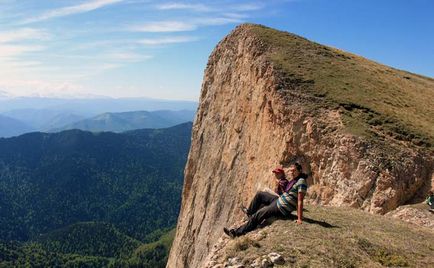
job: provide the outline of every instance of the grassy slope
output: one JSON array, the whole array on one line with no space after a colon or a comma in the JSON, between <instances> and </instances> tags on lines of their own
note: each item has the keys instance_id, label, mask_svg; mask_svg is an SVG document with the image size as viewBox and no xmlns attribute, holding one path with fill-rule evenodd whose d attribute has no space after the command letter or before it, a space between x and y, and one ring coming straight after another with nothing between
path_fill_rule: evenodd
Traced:
<instances>
[{"instance_id":1,"label":"grassy slope","mask_svg":"<svg viewBox=\"0 0 434 268\"><path fill-rule=\"evenodd\" d=\"M291 220L278 220L263 229L229 241L225 248L225 254L219 260L223 261L229 257L239 256L246 263L251 263L254 259L272 252L279 252L285 259L287 264L277 267L381 267L385 266L408 267L432 267L434 263L434 257L432 253L434 249L434 230L425 227L421 227L383 216L374 215L358 210L347 208L322 207L308 206L305 213L306 221L301 225L297 225Z\"/></svg>"},{"instance_id":2,"label":"grassy slope","mask_svg":"<svg viewBox=\"0 0 434 268\"><path fill-rule=\"evenodd\" d=\"M391 137L398 140L410 141L414 144L421 146L429 147L434 144L434 79L395 69L337 49L321 45L295 35L256 25L251 28L260 39L273 49L267 54L271 60L284 75L287 81L293 84L299 84L304 92L317 97L326 105L342 109L344 113L344 122L349 132L367 137L379 135L385 137Z\"/></svg>"}]
</instances>

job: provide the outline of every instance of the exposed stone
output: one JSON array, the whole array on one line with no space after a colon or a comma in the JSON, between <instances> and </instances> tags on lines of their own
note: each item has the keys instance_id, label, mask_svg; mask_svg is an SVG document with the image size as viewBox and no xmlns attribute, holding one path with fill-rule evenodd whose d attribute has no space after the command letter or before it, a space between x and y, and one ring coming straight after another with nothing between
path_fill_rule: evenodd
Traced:
<instances>
[{"instance_id":1,"label":"exposed stone","mask_svg":"<svg viewBox=\"0 0 434 268\"><path fill-rule=\"evenodd\" d=\"M229 258L228 261L228 265L233 266L240 265L241 261L240 258L236 257L232 257L234 258Z\"/></svg>"},{"instance_id":2,"label":"exposed stone","mask_svg":"<svg viewBox=\"0 0 434 268\"><path fill-rule=\"evenodd\" d=\"M409 206L404 206L400 207L397 209L386 214L386 215L406 221L410 223L431 228L434 228L434 211L430 211L428 205L426 205L424 209L420 208L416 208Z\"/></svg>"},{"instance_id":3,"label":"exposed stone","mask_svg":"<svg viewBox=\"0 0 434 268\"><path fill-rule=\"evenodd\" d=\"M256 258L252 263L250 266L253 268L260 268L261 266L261 262L262 258Z\"/></svg>"},{"instance_id":4,"label":"exposed stone","mask_svg":"<svg viewBox=\"0 0 434 268\"><path fill-rule=\"evenodd\" d=\"M279 254L274 252L270 253L269 252L268 256L272 263L279 265L281 265L285 263L285 261L283 257Z\"/></svg>"},{"instance_id":5,"label":"exposed stone","mask_svg":"<svg viewBox=\"0 0 434 268\"><path fill-rule=\"evenodd\" d=\"M263 259L262 258L261 264L261 268L269 268L274 266L274 264L267 258Z\"/></svg>"}]
</instances>

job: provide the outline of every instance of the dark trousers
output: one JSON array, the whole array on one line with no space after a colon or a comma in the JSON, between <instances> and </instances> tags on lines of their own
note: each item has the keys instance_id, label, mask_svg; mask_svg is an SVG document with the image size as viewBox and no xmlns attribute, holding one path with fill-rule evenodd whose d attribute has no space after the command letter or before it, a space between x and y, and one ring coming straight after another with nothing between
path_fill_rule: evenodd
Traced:
<instances>
[{"instance_id":1,"label":"dark trousers","mask_svg":"<svg viewBox=\"0 0 434 268\"><path fill-rule=\"evenodd\" d=\"M257 192L255 196L249 205L248 210L249 220L243 225L235 229L235 235L239 236L256 229L259 224L264 220L274 216L278 216L279 217L284 215L280 211L277 206L277 202L278 196L265 192Z\"/></svg>"}]
</instances>

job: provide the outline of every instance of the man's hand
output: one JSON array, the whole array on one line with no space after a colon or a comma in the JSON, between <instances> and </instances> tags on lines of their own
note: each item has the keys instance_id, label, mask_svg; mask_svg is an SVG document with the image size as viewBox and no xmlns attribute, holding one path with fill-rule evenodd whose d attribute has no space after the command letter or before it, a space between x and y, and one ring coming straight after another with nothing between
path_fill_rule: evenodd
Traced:
<instances>
[{"instance_id":1,"label":"man's hand","mask_svg":"<svg viewBox=\"0 0 434 268\"><path fill-rule=\"evenodd\" d=\"M296 223L300 225L301 223L302 225L303 211L303 205L304 193L300 192L298 194L297 211L297 219Z\"/></svg>"}]
</instances>

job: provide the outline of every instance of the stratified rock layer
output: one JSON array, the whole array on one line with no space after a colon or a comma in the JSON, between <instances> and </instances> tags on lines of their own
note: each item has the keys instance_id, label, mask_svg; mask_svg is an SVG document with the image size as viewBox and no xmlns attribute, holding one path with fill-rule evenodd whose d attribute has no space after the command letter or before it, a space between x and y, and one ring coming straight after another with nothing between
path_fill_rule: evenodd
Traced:
<instances>
[{"instance_id":1,"label":"stratified rock layer","mask_svg":"<svg viewBox=\"0 0 434 268\"><path fill-rule=\"evenodd\" d=\"M240 204L247 204L257 190L272 186L271 169L278 165L287 166L291 161L298 160L310 176L309 181L310 187L307 199L314 203L355 207L375 213L383 214L411 200L420 198L431 186L433 167L432 155L426 150L400 142L392 141L390 145L383 146L349 133L344 126L341 109L321 104L322 99L303 89L308 83L311 88L312 81L286 80L270 59L271 48L254 33L259 26L246 24L238 27L218 44L209 59L203 82L199 106L192 133L192 143L186 168L181 211L178 221L176 237L172 247L167 267L200 267L213 246L222 234L222 229L241 218ZM296 42L309 42L301 37L293 37Z\"/></svg>"}]
</instances>

